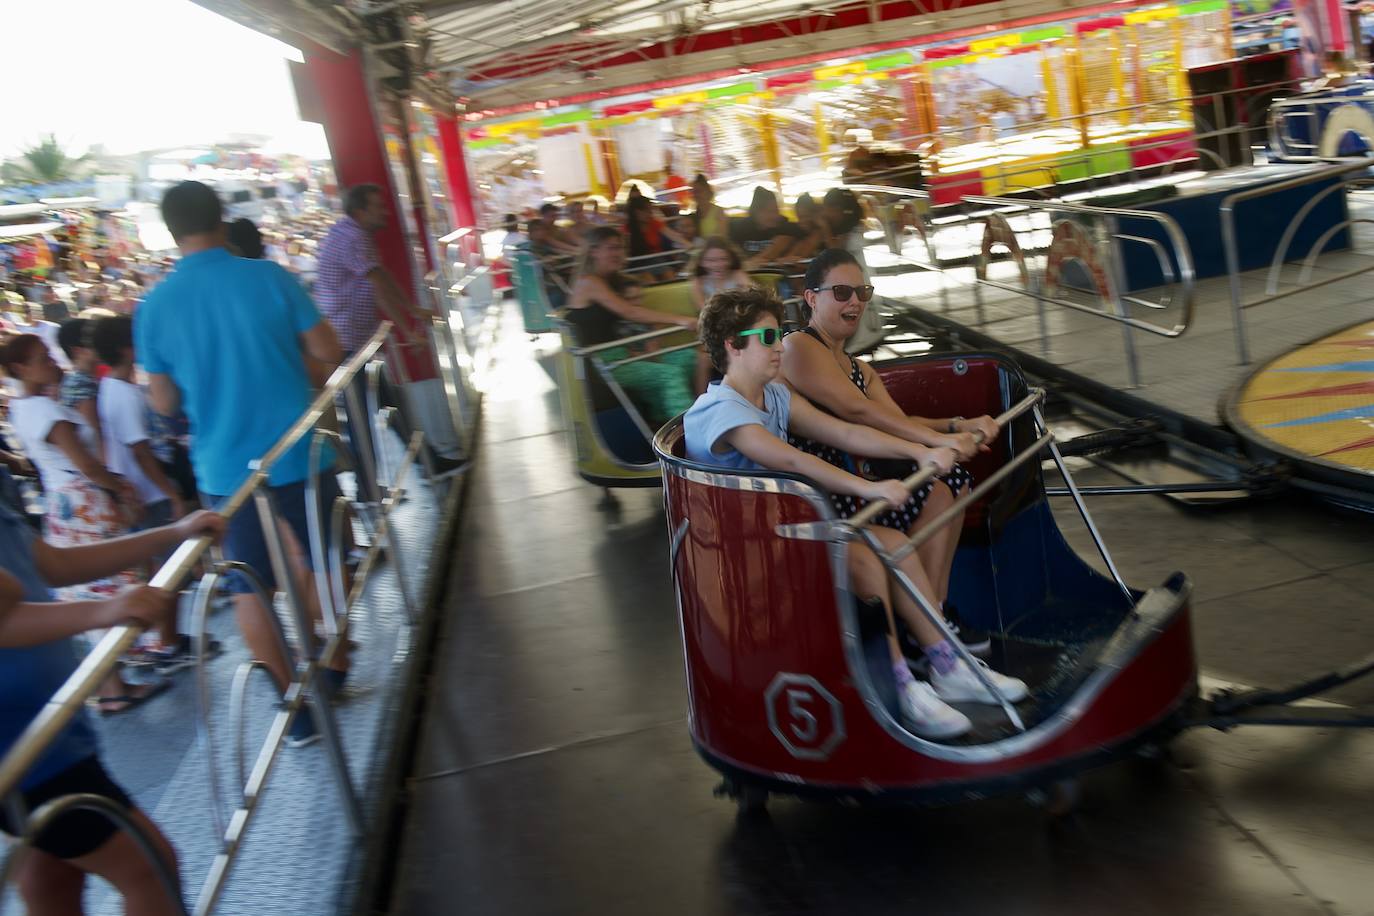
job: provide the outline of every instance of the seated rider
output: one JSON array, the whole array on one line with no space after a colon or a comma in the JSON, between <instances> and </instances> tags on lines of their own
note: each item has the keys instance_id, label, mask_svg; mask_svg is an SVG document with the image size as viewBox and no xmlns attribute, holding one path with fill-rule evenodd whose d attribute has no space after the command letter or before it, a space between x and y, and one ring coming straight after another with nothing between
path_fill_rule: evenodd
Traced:
<instances>
[{"instance_id":1,"label":"seated rider","mask_svg":"<svg viewBox=\"0 0 1374 916\"><path fill-rule=\"evenodd\" d=\"M781 304L771 292L750 288L717 293L702 312L699 328L708 353L724 377L696 400L684 419L685 447L691 460L743 471L768 469L799 474L836 493L901 505L910 497L900 480L867 480L788 445L787 436L796 434L854 454L916 462L948 474L958 455L953 449L928 447L838 419L818 409L777 379L781 364ZM972 727L967 717L948 702L998 703L938 629L903 591L890 589L886 568L866 545L851 545L848 564L853 590L862 599L878 599L900 615L929 658L929 683L915 680L894 638L889 638L890 662L897 685L901 718L915 734L938 739L960 735ZM933 603L935 592L918 554L912 551L897 564L919 592ZM1016 703L1028 695L1024 682L986 669L985 673L1003 699ZM896 550L907 540L903 532L875 525L870 529L888 553Z\"/></svg>"},{"instance_id":2,"label":"seated rider","mask_svg":"<svg viewBox=\"0 0 1374 916\"><path fill-rule=\"evenodd\" d=\"M635 283L623 273L626 262L625 240L616 228L600 226L589 234L581 272L572 288L566 318L573 328L577 346L586 347L612 342L629 335L623 323L630 322L658 327L675 326L694 331L697 323L695 316L674 315L637 305L630 297ZM658 358L641 360L613 369L612 377L637 404L642 405L650 425L659 425L686 409L694 398L693 379L696 373L697 355L693 350L677 350ZM605 363L612 363L632 355L629 347L619 346L597 353ZM614 405L613 401L597 405L600 411Z\"/></svg>"},{"instance_id":3,"label":"seated rider","mask_svg":"<svg viewBox=\"0 0 1374 916\"><path fill-rule=\"evenodd\" d=\"M907 416L886 390L878 373L868 363L850 357L844 347L859 328L874 291L856 257L842 249L827 249L808 264L803 295L810 310L809 324L786 340L781 364L786 382L818 408L845 421L870 427L889 435L927 447L955 449L961 461L970 459L996 439L999 429L991 417L926 418ZM911 536L967 490L972 478L964 468L956 464L950 472L918 489L894 509L880 515L874 523ZM944 610L952 564L962 526L962 514L917 549L933 584L935 603ZM794 437L791 444L840 468L853 469L854 463L849 454L805 437ZM848 518L861 509L858 499L839 493L831 495L832 505L839 517ZM986 634L965 630L959 637L972 652L983 653L991 646ZM906 477L912 469L897 467L884 476ZM975 433L984 436L980 446Z\"/></svg>"}]
</instances>

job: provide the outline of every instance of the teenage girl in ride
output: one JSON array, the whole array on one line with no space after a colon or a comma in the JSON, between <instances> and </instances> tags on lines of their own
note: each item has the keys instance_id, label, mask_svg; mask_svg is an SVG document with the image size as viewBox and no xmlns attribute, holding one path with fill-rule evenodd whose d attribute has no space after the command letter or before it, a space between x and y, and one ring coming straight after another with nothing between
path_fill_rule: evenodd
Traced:
<instances>
[{"instance_id":1,"label":"teenage girl in ride","mask_svg":"<svg viewBox=\"0 0 1374 916\"><path fill-rule=\"evenodd\" d=\"M584 347L607 343L629 335L621 324L628 322L659 326L678 326L688 330L696 330L697 320L694 316L671 315L638 305L627 295L636 284L622 273L626 262L625 240L616 228L598 227L589 233L580 275L573 286L569 297L567 319L573 326L577 344ZM651 423L661 424L689 407L695 395L693 384L698 358L697 353L690 349L668 353L659 358L641 360L614 370L614 378L644 409ZM614 362L630 355L628 348L618 347L598 354L605 362Z\"/></svg>"},{"instance_id":2,"label":"teenage girl in ride","mask_svg":"<svg viewBox=\"0 0 1374 916\"><path fill-rule=\"evenodd\" d=\"M877 372L865 362L850 357L843 347L859 328L873 289L853 255L842 249L827 249L811 260L806 276L803 296L812 313L807 327L789 336L783 348L782 369L787 382L820 409L847 422L863 425L923 447L954 449L960 461L970 459L997 437L999 430L992 417L923 418L906 415L887 392ZM879 516L875 523L909 536L946 509L972 482L967 470L956 464L947 474L924 485L894 509ZM917 550L930 576L937 605L943 609L962 521L962 514ZM848 453L802 435L792 441L795 446L843 469L853 467ZM860 509L860 502L851 496L836 493L830 498L837 513L847 519ZM961 636L969 650L982 654L990 647L986 635L966 631ZM975 432L983 435L982 445L975 440Z\"/></svg>"},{"instance_id":3,"label":"teenage girl in ride","mask_svg":"<svg viewBox=\"0 0 1374 916\"><path fill-rule=\"evenodd\" d=\"M800 436L847 452L918 463L948 475L958 455L952 448L927 446L868 427L845 422L817 408L778 379L782 357L779 326L783 306L772 293L752 287L714 295L701 314L700 333L713 362L725 375L694 403L684 419L685 447L691 460L738 470L772 469L806 476L827 490L859 501L882 500L901 506L909 496L899 480L868 480L788 445L788 435ZM901 615L931 661L929 684L914 678L893 638L889 648L902 718L915 733L932 738L949 738L969 730L970 720L947 702L997 703L970 669L906 593L890 589L886 569L871 550L855 543L848 555L852 588L861 599L878 599ZM917 552L900 561L900 568L929 600L936 593ZM1004 698L1015 703L1027 695L1025 683L988 670L987 675ZM906 536L889 527L870 528L888 552L903 545Z\"/></svg>"},{"instance_id":4,"label":"teenage girl in ride","mask_svg":"<svg viewBox=\"0 0 1374 916\"><path fill-rule=\"evenodd\" d=\"M752 278L743 268L743 260L738 250L724 237L715 236L706 239L696 259L693 278L690 289L693 306L699 312L713 295L726 290L742 288L752 285Z\"/></svg>"}]
</instances>

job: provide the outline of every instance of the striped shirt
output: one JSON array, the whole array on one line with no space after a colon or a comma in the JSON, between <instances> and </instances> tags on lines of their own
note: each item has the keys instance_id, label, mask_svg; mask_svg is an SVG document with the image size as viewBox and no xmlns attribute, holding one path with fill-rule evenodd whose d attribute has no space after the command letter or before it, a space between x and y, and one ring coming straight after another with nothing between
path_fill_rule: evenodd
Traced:
<instances>
[{"instance_id":1,"label":"striped shirt","mask_svg":"<svg viewBox=\"0 0 1374 916\"><path fill-rule=\"evenodd\" d=\"M380 324L374 291L367 275L380 265L371 234L352 218L345 216L332 227L318 248L315 285L313 291L320 311L335 329L345 352L350 354L360 348L376 331Z\"/></svg>"}]
</instances>

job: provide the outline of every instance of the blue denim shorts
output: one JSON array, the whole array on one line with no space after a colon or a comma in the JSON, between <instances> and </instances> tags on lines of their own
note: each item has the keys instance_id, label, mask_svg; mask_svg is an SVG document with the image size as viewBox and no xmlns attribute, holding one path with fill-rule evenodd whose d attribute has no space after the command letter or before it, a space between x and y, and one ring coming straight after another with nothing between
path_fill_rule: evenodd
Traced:
<instances>
[{"instance_id":1,"label":"blue denim shorts","mask_svg":"<svg viewBox=\"0 0 1374 916\"><path fill-rule=\"evenodd\" d=\"M269 592L276 590L277 585L255 500L250 498L228 523L222 546L226 560L242 562L255 572ZM278 518L286 521L301 548L306 565L313 570L314 566L308 533L306 505L306 481L268 487ZM340 491L333 472L324 472L319 479L319 495L326 555L331 546L331 508ZM234 594L246 594L253 590L243 575L233 574L227 579L226 590ZM208 509L217 509L228 497L200 492L201 503Z\"/></svg>"}]
</instances>

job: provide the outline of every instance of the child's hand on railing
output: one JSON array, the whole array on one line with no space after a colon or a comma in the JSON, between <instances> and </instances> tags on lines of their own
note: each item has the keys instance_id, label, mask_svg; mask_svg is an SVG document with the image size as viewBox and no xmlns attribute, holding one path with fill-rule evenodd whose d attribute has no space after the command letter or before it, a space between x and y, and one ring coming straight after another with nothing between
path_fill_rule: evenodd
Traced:
<instances>
[{"instance_id":1,"label":"child's hand on railing","mask_svg":"<svg viewBox=\"0 0 1374 916\"><path fill-rule=\"evenodd\" d=\"M96 620L92 621L91 629L124 625L135 625L145 627L159 626L167 621L177 599L177 595L151 586L141 586L126 591L115 597L97 603Z\"/></svg>"},{"instance_id":2,"label":"child's hand on railing","mask_svg":"<svg viewBox=\"0 0 1374 916\"><path fill-rule=\"evenodd\" d=\"M217 513L205 510L199 510L176 522L173 526L182 540L188 540L201 537L209 537L213 543L219 543L224 533L226 525L225 519Z\"/></svg>"}]
</instances>

